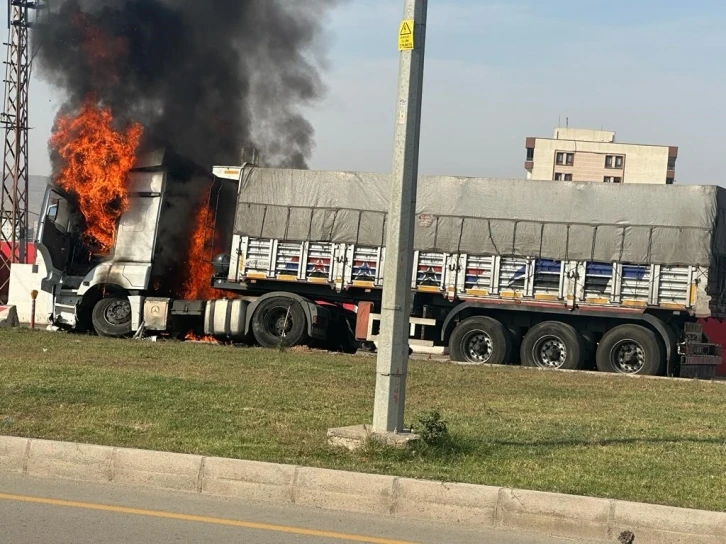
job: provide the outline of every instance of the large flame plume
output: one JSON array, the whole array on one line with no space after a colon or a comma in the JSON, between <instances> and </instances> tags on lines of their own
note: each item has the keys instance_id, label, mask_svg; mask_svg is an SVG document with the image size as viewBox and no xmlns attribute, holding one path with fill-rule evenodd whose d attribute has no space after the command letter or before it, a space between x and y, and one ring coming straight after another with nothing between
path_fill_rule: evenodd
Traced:
<instances>
[{"instance_id":1,"label":"large flame plume","mask_svg":"<svg viewBox=\"0 0 726 544\"><path fill-rule=\"evenodd\" d=\"M94 103L93 98L87 98L76 115L59 115L50 142L51 147L63 161L63 166L54 177L55 184L73 195L77 198L79 210L86 222L84 235L89 246L99 255L107 254L114 243L118 219L128 207L128 174L135 161L135 154L143 132L142 126L134 122L122 130L115 130L112 112Z\"/></svg>"},{"instance_id":2,"label":"large flame plume","mask_svg":"<svg viewBox=\"0 0 726 544\"><path fill-rule=\"evenodd\" d=\"M209 205L209 193L207 193L200 203L196 214L187 252L187 266L185 272L187 278L183 285L181 296L184 300L213 300L226 297L224 292L214 289L211 285L211 280L214 275L214 269L211 261L218 244L215 235L215 213Z\"/></svg>"}]
</instances>

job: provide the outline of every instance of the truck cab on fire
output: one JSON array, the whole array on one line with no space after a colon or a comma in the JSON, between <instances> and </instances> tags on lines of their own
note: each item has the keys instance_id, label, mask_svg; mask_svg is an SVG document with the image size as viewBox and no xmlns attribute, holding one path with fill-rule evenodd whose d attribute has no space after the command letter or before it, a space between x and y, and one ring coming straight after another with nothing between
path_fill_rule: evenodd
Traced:
<instances>
[{"instance_id":1,"label":"truck cab on fire","mask_svg":"<svg viewBox=\"0 0 726 544\"><path fill-rule=\"evenodd\" d=\"M210 198L221 201L220 210L225 211L224 202L234 202L235 187L218 183L202 169L169 150L158 150L139 157L135 166L129 174L128 203L118 221L114 246L106 253L97 253L82 235L85 222L73 196L53 186L48 187L44 200L36 244L42 259L39 265L45 268L41 288L51 295L50 322L56 326L69 329L94 330L100 335L121 337L138 330L142 322L144 299L149 296L171 294L171 283L182 283L192 217L199 203Z\"/></svg>"}]
</instances>

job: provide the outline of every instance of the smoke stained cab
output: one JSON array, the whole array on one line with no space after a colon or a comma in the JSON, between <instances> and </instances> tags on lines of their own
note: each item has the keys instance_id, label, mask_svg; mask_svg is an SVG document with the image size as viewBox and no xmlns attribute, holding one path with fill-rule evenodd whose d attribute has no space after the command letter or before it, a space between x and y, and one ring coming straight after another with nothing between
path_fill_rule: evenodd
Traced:
<instances>
[{"instance_id":1,"label":"smoke stained cab","mask_svg":"<svg viewBox=\"0 0 726 544\"><path fill-rule=\"evenodd\" d=\"M38 251L42 257L39 265L45 268L42 289L51 294L50 322L59 327L78 330L94 330L103 336L122 337L137 331L141 324L145 297L156 295L170 295L183 284L192 219L206 196L219 208L218 218L220 223L233 212L236 185L216 180L201 168L168 150L158 150L139 157L129 176L128 207L119 219L114 246L107 255L96 255L83 238L84 222L72 196L51 185L47 188L37 238ZM228 243L222 236L220 243Z\"/></svg>"}]
</instances>

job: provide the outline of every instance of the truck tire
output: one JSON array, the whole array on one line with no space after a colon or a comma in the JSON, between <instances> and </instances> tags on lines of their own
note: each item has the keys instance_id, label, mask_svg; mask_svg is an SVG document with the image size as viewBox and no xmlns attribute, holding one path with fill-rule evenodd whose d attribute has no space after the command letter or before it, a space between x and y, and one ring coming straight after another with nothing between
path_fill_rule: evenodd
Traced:
<instances>
[{"instance_id":1,"label":"truck tire","mask_svg":"<svg viewBox=\"0 0 726 544\"><path fill-rule=\"evenodd\" d=\"M313 348L334 352L350 354L354 354L358 352L360 344L349 331L348 325L344 316L335 316L329 323L326 332L327 338L323 340L312 339L308 345Z\"/></svg>"},{"instance_id":2,"label":"truck tire","mask_svg":"<svg viewBox=\"0 0 726 544\"><path fill-rule=\"evenodd\" d=\"M266 348L291 347L304 344L308 342L307 323L305 313L300 303L293 299L285 297L273 297L262 301L257 308L252 318L252 329L255 339L259 345Z\"/></svg>"},{"instance_id":3,"label":"truck tire","mask_svg":"<svg viewBox=\"0 0 726 544\"><path fill-rule=\"evenodd\" d=\"M502 323L492 318L481 316L475 316L467 319L458 324L452 333L449 344L449 351L451 360L456 362L470 364L504 364L510 361L512 350L512 340L509 332Z\"/></svg>"},{"instance_id":4,"label":"truck tire","mask_svg":"<svg viewBox=\"0 0 726 544\"><path fill-rule=\"evenodd\" d=\"M552 369L581 370L585 365L585 348L583 338L575 328L565 323L553 321L538 323L528 331L523 340L520 353L522 364L526 366Z\"/></svg>"},{"instance_id":5,"label":"truck tire","mask_svg":"<svg viewBox=\"0 0 726 544\"><path fill-rule=\"evenodd\" d=\"M97 302L92 311L92 322L94 329L99 336L114 338L121 338L130 335L132 331L132 311L131 306L127 298L115 296L104 298Z\"/></svg>"},{"instance_id":6,"label":"truck tire","mask_svg":"<svg viewBox=\"0 0 726 544\"><path fill-rule=\"evenodd\" d=\"M654 332L639 325L628 324L616 327L605 333L598 346L596 354L596 362L598 370L604 372L647 375L658 375L664 372L666 361L663 345Z\"/></svg>"},{"instance_id":7,"label":"truck tire","mask_svg":"<svg viewBox=\"0 0 726 544\"><path fill-rule=\"evenodd\" d=\"M331 319L328 323L327 334L327 340L323 343L326 348L334 352L340 352L348 354L356 354L360 347L360 343L355 338L355 313L338 307L331 309Z\"/></svg>"},{"instance_id":8,"label":"truck tire","mask_svg":"<svg viewBox=\"0 0 726 544\"><path fill-rule=\"evenodd\" d=\"M353 331L354 321L352 325L348 320L347 315L341 315L338 319L336 325L333 330L334 332L334 347L335 349L347 354L356 354L360 347L360 343L356 339Z\"/></svg>"}]
</instances>

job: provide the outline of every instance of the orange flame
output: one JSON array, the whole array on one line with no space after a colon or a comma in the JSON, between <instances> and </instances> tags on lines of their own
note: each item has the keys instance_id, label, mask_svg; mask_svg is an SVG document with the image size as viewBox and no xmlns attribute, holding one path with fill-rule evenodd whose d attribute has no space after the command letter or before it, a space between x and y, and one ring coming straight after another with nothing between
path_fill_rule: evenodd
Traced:
<instances>
[{"instance_id":1,"label":"orange flame","mask_svg":"<svg viewBox=\"0 0 726 544\"><path fill-rule=\"evenodd\" d=\"M215 344L220 344L220 342L211 336L200 336L196 335L192 330L186 334L184 340L188 341L200 343Z\"/></svg>"},{"instance_id":2,"label":"orange flame","mask_svg":"<svg viewBox=\"0 0 726 544\"><path fill-rule=\"evenodd\" d=\"M224 293L211 287L211 281L214 274L214 269L211 262L213 255L216 240L212 239L215 225L215 212L208 207L209 194L207 193L204 197L196 215L187 253L188 257L186 272L188 276L182 288L181 298L185 300L212 300L224 298Z\"/></svg>"},{"instance_id":3,"label":"orange flame","mask_svg":"<svg viewBox=\"0 0 726 544\"><path fill-rule=\"evenodd\" d=\"M87 241L96 246L97 254L107 254L114 243L118 219L128 207L128 172L134 166L136 152L143 130L140 124L133 123L123 131L113 129L113 117L110 110L94 104L91 99L87 99L76 116L58 115L54 132L50 140L50 145L64 161L64 167L55 177L55 184L77 197L79 209L85 220L86 226L85 236Z\"/></svg>"}]
</instances>

